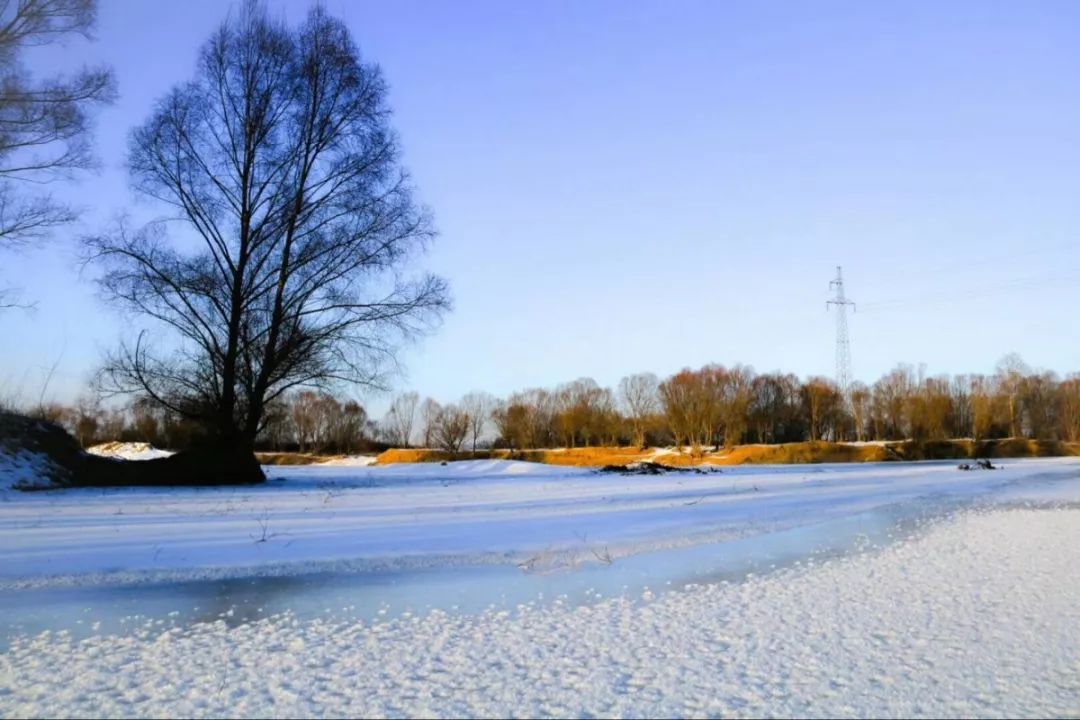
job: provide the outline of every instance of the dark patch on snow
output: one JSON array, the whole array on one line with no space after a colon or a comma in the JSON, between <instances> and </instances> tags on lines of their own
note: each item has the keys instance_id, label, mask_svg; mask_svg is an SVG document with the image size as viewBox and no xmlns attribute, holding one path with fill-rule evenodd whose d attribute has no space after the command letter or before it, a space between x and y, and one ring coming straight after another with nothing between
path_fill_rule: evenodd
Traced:
<instances>
[{"instance_id":1,"label":"dark patch on snow","mask_svg":"<svg viewBox=\"0 0 1080 720\"><path fill-rule=\"evenodd\" d=\"M978 460L973 464L963 463L958 465L958 469L966 471L973 470L994 470L999 468L993 465L989 459Z\"/></svg>"},{"instance_id":2,"label":"dark patch on snow","mask_svg":"<svg viewBox=\"0 0 1080 720\"><path fill-rule=\"evenodd\" d=\"M709 474L722 472L721 468L705 467L693 467L687 468L670 466L648 461L642 461L623 465L606 465L596 470L601 473L612 473L624 475L663 475L671 473L680 473Z\"/></svg>"}]
</instances>

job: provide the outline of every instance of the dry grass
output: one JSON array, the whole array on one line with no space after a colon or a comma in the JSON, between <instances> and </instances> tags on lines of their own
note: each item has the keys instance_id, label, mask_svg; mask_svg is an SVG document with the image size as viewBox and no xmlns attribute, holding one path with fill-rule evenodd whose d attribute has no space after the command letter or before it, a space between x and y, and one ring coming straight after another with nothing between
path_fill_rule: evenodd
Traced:
<instances>
[{"instance_id":1,"label":"dry grass","mask_svg":"<svg viewBox=\"0 0 1080 720\"><path fill-rule=\"evenodd\" d=\"M466 451L455 453L431 449L390 449L377 456L376 464L435 462L480 459L512 459L549 464L590 467L612 464L624 464L652 457L652 452L633 449L590 447L568 450L535 450L513 451L503 449L472 452ZM256 453L256 457L262 465L303 465L319 463L344 457L339 455L325 456L297 453L278 452L274 453Z\"/></svg>"},{"instance_id":2,"label":"dry grass","mask_svg":"<svg viewBox=\"0 0 1080 720\"><path fill-rule=\"evenodd\" d=\"M784 464L878 462L898 459L892 450L884 446L874 445L858 445L824 442L804 442L773 445L749 445L737 446L729 452L719 454L714 463L726 465L753 464Z\"/></svg>"},{"instance_id":3,"label":"dry grass","mask_svg":"<svg viewBox=\"0 0 1080 720\"><path fill-rule=\"evenodd\" d=\"M625 464L654 457L651 450L644 451L634 448L588 447L569 449L534 449L511 451L506 449L488 450L474 452L466 451L456 453L427 449L390 449L377 456L377 464L431 462L478 459L518 460L556 465L584 467L598 467L610 464Z\"/></svg>"},{"instance_id":4,"label":"dry grass","mask_svg":"<svg viewBox=\"0 0 1080 720\"><path fill-rule=\"evenodd\" d=\"M809 442L768 445L758 444L737 446L731 449L657 453L655 449L643 450L631 447L593 447L560 449L498 450L453 453L427 449L390 449L377 456L376 464L432 462L478 459L510 459L564 466L599 467L645 461L676 467L704 465L848 463L938 459L1080 456L1080 443L1068 443L1022 439L1008 439L982 442L977 445L972 440L954 440L923 442L897 442L884 445L859 445L825 442Z\"/></svg>"},{"instance_id":5,"label":"dry grass","mask_svg":"<svg viewBox=\"0 0 1080 720\"><path fill-rule=\"evenodd\" d=\"M1006 458L1080 456L1080 443L1071 443L1047 440L1036 440L1024 438L1007 438L977 442L970 440L956 440L898 443L894 448L903 460L912 460L982 458Z\"/></svg>"},{"instance_id":6,"label":"dry grass","mask_svg":"<svg viewBox=\"0 0 1080 720\"><path fill-rule=\"evenodd\" d=\"M306 465L320 463L345 457L341 455L316 455L308 453L268 452L256 452L255 456L260 465L278 465L283 466Z\"/></svg>"}]
</instances>

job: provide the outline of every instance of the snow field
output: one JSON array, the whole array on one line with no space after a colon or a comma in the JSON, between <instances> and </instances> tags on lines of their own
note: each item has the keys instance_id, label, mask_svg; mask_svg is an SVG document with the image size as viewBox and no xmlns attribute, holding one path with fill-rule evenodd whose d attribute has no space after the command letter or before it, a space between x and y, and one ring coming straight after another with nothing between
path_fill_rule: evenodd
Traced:
<instances>
[{"instance_id":1,"label":"snow field","mask_svg":"<svg viewBox=\"0 0 1080 720\"><path fill-rule=\"evenodd\" d=\"M21 638L0 659L0 716L192 716L564 716L1034 716L1075 715L1080 706L1080 509L965 512L910 540L874 552L788 569L739 583L706 585L632 599L605 599L586 606L532 605L469 616L436 612L378 623L301 621L287 614L232 628L221 622L163 631L150 624L127 636L95 636L78 641L63 633Z\"/></svg>"},{"instance_id":2,"label":"snow field","mask_svg":"<svg viewBox=\"0 0 1080 720\"><path fill-rule=\"evenodd\" d=\"M504 461L365 467L272 467L269 485L245 488L80 490L26 494L0 490L0 588L116 582L185 580L344 570L389 570L499 563L511 566L570 550L586 560L604 552L614 558L700 543L720 541L852 516L892 505L990 497L1012 488L1024 492L1040 484L1077 486L1080 464L1075 458L1013 461L993 472L962 472L951 463L738 467L711 474L677 473L661 476L602 475L589 470Z\"/></svg>"}]
</instances>

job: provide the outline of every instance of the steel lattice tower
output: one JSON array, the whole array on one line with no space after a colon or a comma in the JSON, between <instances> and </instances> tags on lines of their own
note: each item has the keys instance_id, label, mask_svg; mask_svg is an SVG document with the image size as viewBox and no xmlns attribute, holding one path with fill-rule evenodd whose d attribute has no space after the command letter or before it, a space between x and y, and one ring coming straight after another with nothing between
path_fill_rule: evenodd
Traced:
<instances>
[{"instance_id":1,"label":"steel lattice tower","mask_svg":"<svg viewBox=\"0 0 1080 720\"><path fill-rule=\"evenodd\" d=\"M826 306L836 306L836 348L835 352L836 372L836 381L846 401L849 392L851 368L850 349L846 312L848 305L855 309L855 303L846 298L844 289L841 266L837 266L837 274L835 279L830 282L830 289L835 292L834 297L826 302Z\"/></svg>"}]
</instances>

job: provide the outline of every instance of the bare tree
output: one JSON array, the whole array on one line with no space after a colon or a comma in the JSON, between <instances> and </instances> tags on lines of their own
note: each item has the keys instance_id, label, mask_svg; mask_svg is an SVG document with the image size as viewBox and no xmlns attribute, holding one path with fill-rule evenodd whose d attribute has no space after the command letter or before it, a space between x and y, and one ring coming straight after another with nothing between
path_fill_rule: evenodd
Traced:
<instances>
[{"instance_id":1,"label":"bare tree","mask_svg":"<svg viewBox=\"0 0 1080 720\"><path fill-rule=\"evenodd\" d=\"M493 409L491 416L499 434L499 440L513 450L522 450L532 443L532 419L533 411L526 403L521 394L516 394L506 401L499 401Z\"/></svg>"},{"instance_id":2,"label":"bare tree","mask_svg":"<svg viewBox=\"0 0 1080 720\"><path fill-rule=\"evenodd\" d=\"M835 430L836 413L842 406L843 399L840 390L832 380L820 376L810 378L803 387L803 392L809 431L809 438L812 442L828 438L831 430Z\"/></svg>"},{"instance_id":3,"label":"bare tree","mask_svg":"<svg viewBox=\"0 0 1080 720\"><path fill-rule=\"evenodd\" d=\"M118 392L141 391L179 414L199 421L219 448L247 453L260 429L267 403L294 387L340 382L382 387L381 371L403 341L430 328L449 304L445 281L430 275L412 281L402 277L401 268L434 234L428 213L414 201L409 178L401 167L382 75L377 65L364 63L345 25L316 4L297 29L270 18L262 6L250 1L212 36L200 53L196 78L173 89L158 104L149 120L131 135L129 166L137 190L174 208L198 248L187 252L167 243L165 222L88 239L89 251L106 269L101 283L109 296L172 334L177 344L157 352L144 332L109 359L104 375L106 386Z\"/></svg>"},{"instance_id":4,"label":"bare tree","mask_svg":"<svg viewBox=\"0 0 1080 720\"><path fill-rule=\"evenodd\" d=\"M1030 369L1026 365L1018 353L1010 353L1001 359L996 367L997 384L1008 411L1009 433L1010 437L1019 437L1021 433L1020 423L1022 410L1021 405L1021 393L1024 376L1030 373Z\"/></svg>"},{"instance_id":5,"label":"bare tree","mask_svg":"<svg viewBox=\"0 0 1080 720\"><path fill-rule=\"evenodd\" d=\"M950 431L950 436L955 438L967 436L971 432L972 422L972 403L970 378L966 375L958 375L950 379L949 393L953 412Z\"/></svg>"},{"instance_id":6,"label":"bare tree","mask_svg":"<svg viewBox=\"0 0 1080 720\"><path fill-rule=\"evenodd\" d=\"M425 448L430 448L434 446L435 436L441 408L438 402L428 396L421 404L420 409L420 416L422 440L421 446Z\"/></svg>"},{"instance_id":7,"label":"bare tree","mask_svg":"<svg viewBox=\"0 0 1080 720\"><path fill-rule=\"evenodd\" d=\"M864 383L856 381L852 383L849 389L849 396L855 429L856 437L856 442L862 442L865 437L865 433L867 414L871 396L870 390Z\"/></svg>"},{"instance_id":8,"label":"bare tree","mask_svg":"<svg viewBox=\"0 0 1080 720\"><path fill-rule=\"evenodd\" d=\"M608 430L610 412L612 409L613 401L609 390L602 388L591 378L581 378L559 386L551 396L553 404L552 413L553 428L566 446L575 447L579 441L586 446L603 439Z\"/></svg>"},{"instance_id":9,"label":"bare tree","mask_svg":"<svg viewBox=\"0 0 1080 720\"><path fill-rule=\"evenodd\" d=\"M911 406L907 399L913 395L917 384L913 367L901 364L884 376L878 379L872 387L874 411L880 420L880 428L881 439L903 439L910 436L910 419L907 414Z\"/></svg>"},{"instance_id":10,"label":"bare tree","mask_svg":"<svg viewBox=\"0 0 1080 720\"><path fill-rule=\"evenodd\" d=\"M720 394L720 413L722 420L724 444L728 449L741 442L749 423L749 409L753 395L752 391L754 375L752 368L744 365L737 365L721 373L719 386Z\"/></svg>"},{"instance_id":11,"label":"bare tree","mask_svg":"<svg viewBox=\"0 0 1080 720\"><path fill-rule=\"evenodd\" d=\"M544 388L532 388L513 394L506 400L498 402L490 415L499 434L498 440L513 449L523 449L531 447L550 447L557 436L554 430L555 422L558 414L555 395Z\"/></svg>"},{"instance_id":12,"label":"bare tree","mask_svg":"<svg viewBox=\"0 0 1080 720\"><path fill-rule=\"evenodd\" d=\"M971 436L977 442L985 439L989 436L994 423L996 386L994 379L979 375L972 375L969 380L970 384L969 394L971 405Z\"/></svg>"},{"instance_id":13,"label":"bare tree","mask_svg":"<svg viewBox=\"0 0 1080 720\"><path fill-rule=\"evenodd\" d=\"M705 385L703 373L686 368L659 384L660 401L677 447L687 443L691 445L694 451L698 451L709 437L713 423L713 415L708 390Z\"/></svg>"},{"instance_id":14,"label":"bare tree","mask_svg":"<svg viewBox=\"0 0 1080 720\"><path fill-rule=\"evenodd\" d=\"M94 444L101 435L104 413L98 398L91 395L83 395L77 399L73 415L72 425L73 433L81 446L85 448ZM109 440L114 440L119 438L105 436Z\"/></svg>"},{"instance_id":15,"label":"bare tree","mask_svg":"<svg viewBox=\"0 0 1080 720\"><path fill-rule=\"evenodd\" d=\"M289 404L292 424L295 434L299 452L311 451L318 440L319 412L319 397L315 392L306 390L298 393L290 399Z\"/></svg>"},{"instance_id":16,"label":"bare tree","mask_svg":"<svg viewBox=\"0 0 1080 720\"><path fill-rule=\"evenodd\" d=\"M382 422L382 434L391 445L406 448L410 446L412 438L415 420L416 410L419 403L419 396L415 391L396 395L392 401L389 409Z\"/></svg>"},{"instance_id":17,"label":"bare tree","mask_svg":"<svg viewBox=\"0 0 1080 720\"><path fill-rule=\"evenodd\" d=\"M651 373L641 373L621 378L619 385L619 396L630 420L634 435L634 444L638 447L645 447L646 430L650 421L659 412L660 406L658 392L659 381L656 375Z\"/></svg>"},{"instance_id":18,"label":"bare tree","mask_svg":"<svg viewBox=\"0 0 1080 720\"><path fill-rule=\"evenodd\" d=\"M752 398L749 408L749 420L758 441L770 443L800 441L804 439L805 431L805 424L802 417L801 383L796 376L777 373L768 373L756 377L751 385Z\"/></svg>"},{"instance_id":19,"label":"bare tree","mask_svg":"<svg viewBox=\"0 0 1080 720\"><path fill-rule=\"evenodd\" d=\"M1060 412L1062 436L1067 440L1073 442L1080 442L1080 374L1073 374L1061 383L1059 391L1060 397Z\"/></svg>"},{"instance_id":20,"label":"bare tree","mask_svg":"<svg viewBox=\"0 0 1080 720\"><path fill-rule=\"evenodd\" d=\"M555 397L553 393L543 388L532 388L511 396L511 403L517 402L526 409L527 435L527 442L520 447L530 446L535 447L550 447L554 440L554 435L552 431L553 420L556 413L556 406Z\"/></svg>"},{"instance_id":21,"label":"bare tree","mask_svg":"<svg viewBox=\"0 0 1080 720\"><path fill-rule=\"evenodd\" d=\"M285 398L280 397L267 404L264 426L260 438L271 450L282 450L287 443L291 442L293 429L291 415L292 410L291 403Z\"/></svg>"},{"instance_id":22,"label":"bare tree","mask_svg":"<svg viewBox=\"0 0 1080 720\"><path fill-rule=\"evenodd\" d=\"M470 425L468 413L459 406L449 404L438 409L433 425L433 438L439 447L450 452L455 453L459 451L469 432Z\"/></svg>"},{"instance_id":23,"label":"bare tree","mask_svg":"<svg viewBox=\"0 0 1080 720\"><path fill-rule=\"evenodd\" d=\"M919 391L924 403L925 423L925 437L932 440L942 440L947 438L949 434L950 419L953 414L952 397L950 391L949 379L944 376L924 379Z\"/></svg>"},{"instance_id":24,"label":"bare tree","mask_svg":"<svg viewBox=\"0 0 1080 720\"><path fill-rule=\"evenodd\" d=\"M367 439L366 435L368 423L367 411L357 401L349 400L339 406L330 428L330 440L336 450L346 454L353 454Z\"/></svg>"},{"instance_id":25,"label":"bare tree","mask_svg":"<svg viewBox=\"0 0 1080 720\"><path fill-rule=\"evenodd\" d=\"M476 451L479 438L483 435L492 410L495 405L495 398L487 392L474 391L467 394L462 398L461 407L467 413L469 421L469 431L471 436L472 452Z\"/></svg>"},{"instance_id":26,"label":"bare tree","mask_svg":"<svg viewBox=\"0 0 1080 720\"><path fill-rule=\"evenodd\" d=\"M1060 414L1061 408L1060 382L1054 373L1043 371L1029 374L1022 379L1020 388L1023 411L1022 432L1028 437L1043 440L1057 439L1061 432Z\"/></svg>"},{"instance_id":27,"label":"bare tree","mask_svg":"<svg viewBox=\"0 0 1080 720\"><path fill-rule=\"evenodd\" d=\"M137 397L130 403L129 410L131 416L133 433L137 440L157 446L161 445L162 415L161 408L147 398Z\"/></svg>"},{"instance_id":28,"label":"bare tree","mask_svg":"<svg viewBox=\"0 0 1080 720\"><path fill-rule=\"evenodd\" d=\"M69 177L76 171L95 167L91 138L93 111L115 99L115 81L111 70L106 68L84 69L68 77L55 77L44 80L34 79L18 58L27 48L65 41L74 35L89 38L95 21L96 0L7 0L0 3L0 248L13 248L43 237L56 227L74 220L77 213L47 194L35 191L49 181ZM0 292L0 307L14 303L12 292Z\"/></svg>"}]
</instances>

